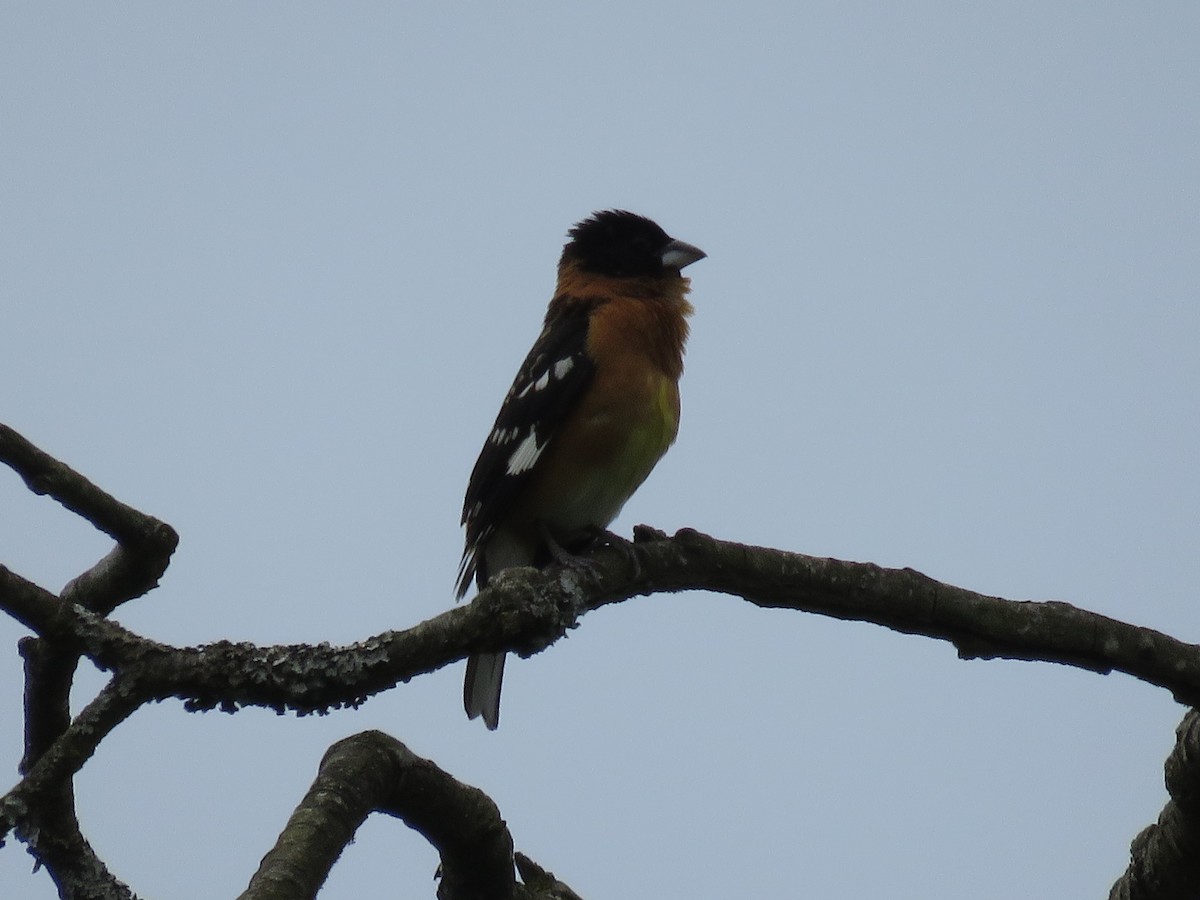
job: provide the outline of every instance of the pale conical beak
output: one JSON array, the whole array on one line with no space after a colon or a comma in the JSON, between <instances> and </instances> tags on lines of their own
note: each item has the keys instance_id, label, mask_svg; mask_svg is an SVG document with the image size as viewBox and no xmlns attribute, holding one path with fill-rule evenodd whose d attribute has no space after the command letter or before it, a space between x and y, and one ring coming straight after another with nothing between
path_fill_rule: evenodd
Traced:
<instances>
[{"instance_id":1,"label":"pale conical beak","mask_svg":"<svg viewBox=\"0 0 1200 900\"><path fill-rule=\"evenodd\" d=\"M661 257L663 268L680 270L688 265L706 257L705 253L697 247L679 240L672 240L663 251Z\"/></svg>"}]
</instances>

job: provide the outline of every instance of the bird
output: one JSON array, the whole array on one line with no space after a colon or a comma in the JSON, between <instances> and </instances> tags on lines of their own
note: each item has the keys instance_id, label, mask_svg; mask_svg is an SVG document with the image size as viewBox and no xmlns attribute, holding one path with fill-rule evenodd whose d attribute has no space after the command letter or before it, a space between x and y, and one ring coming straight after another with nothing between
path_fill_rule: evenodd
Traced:
<instances>
[{"instance_id":1,"label":"bird","mask_svg":"<svg viewBox=\"0 0 1200 900\"><path fill-rule=\"evenodd\" d=\"M553 561L563 561L601 536L677 437L680 411L679 383L692 306L687 298L691 281L680 270L706 256L699 248L671 237L652 220L625 210L611 209L594 213L571 228L558 264L556 286L540 332L507 393L470 476L462 510L465 544L456 584L457 599L464 597L473 580L481 590L500 571L519 566L543 567ZM497 729L505 653L481 652L469 655L464 684L464 706L470 720L482 716L489 731Z\"/></svg>"}]
</instances>

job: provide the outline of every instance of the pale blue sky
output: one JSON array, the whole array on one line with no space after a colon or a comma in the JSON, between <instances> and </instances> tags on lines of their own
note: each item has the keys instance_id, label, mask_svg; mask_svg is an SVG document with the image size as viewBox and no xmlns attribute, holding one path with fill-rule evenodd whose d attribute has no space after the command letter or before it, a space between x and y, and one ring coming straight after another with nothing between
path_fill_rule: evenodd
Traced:
<instances>
[{"instance_id":1,"label":"pale blue sky","mask_svg":"<svg viewBox=\"0 0 1200 900\"><path fill-rule=\"evenodd\" d=\"M5 4L0 31L0 418L128 502L175 525L183 541L160 590L119 610L120 622L158 640L348 641L412 624L451 605L464 482L506 387L538 329L566 228L599 207L630 207L710 254L691 270L695 309L679 442L615 524L698 527L723 538L897 566L1007 598L1058 599L1200 641L1200 477L1197 470L1200 311L1200 8L1194 3L544 3L508 4ZM347 713L303 721L262 713L186 715L177 703L142 710L104 745L79 778L80 817L103 858L144 897L235 897L271 844L333 739L367 728L384 729L497 800L520 847L588 897L1089 898L1106 896L1134 837L1165 802L1161 768L1183 708L1136 681L1044 665L958 661L950 646L869 626L755 609L724 597L647 598L589 616L571 638L533 660L509 664L501 729L492 735L460 712L461 666L420 680ZM105 539L0 470L0 562L55 589L107 551ZM323 897L433 896L434 852L395 821L376 820L344 855ZM12 622L0 621L0 764L15 781L21 678ZM13 843L0 852L0 897L52 898L50 882Z\"/></svg>"}]
</instances>

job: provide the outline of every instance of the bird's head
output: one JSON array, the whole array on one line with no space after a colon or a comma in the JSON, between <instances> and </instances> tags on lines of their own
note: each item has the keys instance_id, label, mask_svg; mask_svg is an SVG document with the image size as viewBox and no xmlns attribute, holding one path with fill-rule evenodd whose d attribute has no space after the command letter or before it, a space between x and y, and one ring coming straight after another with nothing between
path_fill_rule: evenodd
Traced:
<instances>
[{"instance_id":1,"label":"bird's head","mask_svg":"<svg viewBox=\"0 0 1200 900\"><path fill-rule=\"evenodd\" d=\"M682 268L705 257L705 253L695 246L672 238L659 226L648 218L624 210L607 210L596 213L576 225L569 231L570 241L565 245L560 265L573 264L584 271L607 276L647 276L678 275Z\"/></svg>"}]
</instances>

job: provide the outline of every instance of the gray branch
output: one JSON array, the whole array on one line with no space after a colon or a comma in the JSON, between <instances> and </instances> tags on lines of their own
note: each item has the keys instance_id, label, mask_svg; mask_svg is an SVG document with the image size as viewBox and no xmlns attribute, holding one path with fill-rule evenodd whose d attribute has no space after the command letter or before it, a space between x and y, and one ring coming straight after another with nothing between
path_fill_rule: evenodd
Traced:
<instances>
[{"instance_id":1,"label":"gray branch","mask_svg":"<svg viewBox=\"0 0 1200 900\"><path fill-rule=\"evenodd\" d=\"M651 593L698 590L730 594L753 604L867 622L952 643L962 659L1004 658L1065 664L1105 674L1117 670L1169 691L1182 703L1200 706L1200 647L1057 601L1010 601L942 583L911 569L893 569L723 541L686 528L672 537L641 526L631 547L601 547L579 567L508 570L471 602L405 630L390 631L344 647L297 645L261 646L227 641L180 649L136 635L106 617L118 604L151 591L163 574L178 539L172 528L121 503L0 424L0 459L20 474L32 491L50 495L118 541L113 551L56 595L0 565L0 607L39 636L21 643L26 662L26 751L20 783L0 799L0 839L13 830L52 873L63 897L127 898L133 895L107 872L83 839L74 814L72 778L107 734L145 703L177 697L190 709L262 707L305 714L359 704L379 692L478 652L508 650L527 657L552 645L592 609ZM397 815L431 841L443 854L442 898L513 895L513 889L511 841L491 803L386 736L371 733L331 747L314 788L262 866L244 897L312 896L361 820L373 809ZM1200 752L1196 714L1188 715L1167 768L1172 800L1157 823L1134 840L1131 868L1112 890L1114 900L1200 896ZM115 674L111 683L72 722L66 701L80 655ZM437 782L443 802L422 808L400 786ZM544 883L546 895L569 897L571 890L527 860L526 879ZM334 794L342 798L337 816L323 805ZM481 885L471 881L475 870L490 873Z\"/></svg>"},{"instance_id":2,"label":"gray branch","mask_svg":"<svg viewBox=\"0 0 1200 900\"><path fill-rule=\"evenodd\" d=\"M318 776L239 900L308 900L315 897L339 855L370 812L380 812L400 819L431 842L441 857L438 900L531 900L538 899L579 900L572 890L524 856L514 853L512 838L494 802L480 790L457 781L433 763L414 754L400 741L377 731L367 731L335 743L322 760ZM514 855L525 883L517 884L514 874Z\"/></svg>"},{"instance_id":3,"label":"gray branch","mask_svg":"<svg viewBox=\"0 0 1200 900\"><path fill-rule=\"evenodd\" d=\"M1165 765L1166 784L1170 797L1157 822L1144 830L1132 841L1130 866L1110 891L1110 900L1194 900L1200 896L1200 712L1190 709L1177 730L1177 742Z\"/></svg>"}]
</instances>

